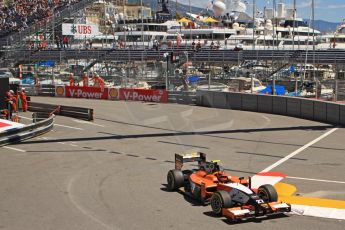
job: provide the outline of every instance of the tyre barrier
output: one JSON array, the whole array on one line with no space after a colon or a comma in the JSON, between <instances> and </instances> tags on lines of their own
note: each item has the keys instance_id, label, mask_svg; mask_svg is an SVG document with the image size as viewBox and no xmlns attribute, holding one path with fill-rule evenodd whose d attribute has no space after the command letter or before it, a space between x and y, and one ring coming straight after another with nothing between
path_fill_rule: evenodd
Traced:
<instances>
[{"instance_id":1,"label":"tyre barrier","mask_svg":"<svg viewBox=\"0 0 345 230\"><path fill-rule=\"evenodd\" d=\"M89 121L93 121L94 119L94 110L89 108L85 108L68 106L60 106L60 111L59 115L76 118L85 120Z\"/></svg>"},{"instance_id":2,"label":"tyre barrier","mask_svg":"<svg viewBox=\"0 0 345 230\"><path fill-rule=\"evenodd\" d=\"M29 101L28 104L28 110L32 112L40 113L42 116L42 113L48 113L46 114L54 113L55 115L59 114L60 106L56 105L41 103L33 102Z\"/></svg>"},{"instance_id":3,"label":"tyre barrier","mask_svg":"<svg viewBox=\"0 0 345 230\"><path fill-rule=\"evenodd\" d=\"M8 130L0 133L0 146L2 146L15 143L41 135L49 131L53 128L55 116L53 115L52 115L47 118L43 120L37 122L17 129Z\"/></svg>"},{"instance_id":4,"label":"tyre barrier","mask_svg":"<svg viewBox=\"0 0 345 230\"><path fill-rule=\"evenodd\" d=\"M226 92L204 91L197 91L196 105L215 108L239 110L275 114L311 120L336 125L345 126L345 104L340 104L336 103L309 99L292 97L255 94L253 94Z\"/></svg>"},{"instance_id":5,"label":"tyre barrier","mask_svg":"<svg viewBox=\"0 0 345 230\"><path fill-rule=\"evenodd\" d=\"M39 115L39 117L32 117L37 120L35 121L39 120L44 119L47 114L52 114L70 117L85 120L90 121L94 120L94 110L89 108L76 107L50 104L41 103L33 102L29 102L28 105L28 110L32 112L36 112L36 115Z\"/></svg>"}]
</instances>

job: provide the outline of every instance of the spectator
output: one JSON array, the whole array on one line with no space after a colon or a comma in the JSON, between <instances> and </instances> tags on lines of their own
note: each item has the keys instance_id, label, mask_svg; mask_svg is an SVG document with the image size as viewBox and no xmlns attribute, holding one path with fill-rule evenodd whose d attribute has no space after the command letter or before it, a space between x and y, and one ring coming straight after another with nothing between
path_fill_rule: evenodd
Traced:
<instances>
[{"instance_id":1,"label":"spectator","mask_svg":"<svg viewBox=\"0 0 345 230\"><path fill-rule=\"evenodd\" d=\"M201 50L201 45L200 40L199 40L196 46L196 50L199 51Z\"/></svg>"},{"instance_id":2,"label":"spectator","mask_svg":"<svg viewBox=\"0 0 345 230\"><path fill-rule=\"evenodd\" d=\"M192 45L192 49L195 50L196 47L194 46L196 45L193 39Z\"/></svg>"},{"instance_id":3,"label":"spectator","mask_svg":"<svg viewBox=\"0 0 345 230\"><path fill-rule=\"evenodd\" d=\"M55 35L55 42L58 49L60 49L60 37L57 35Z\"/></svg>"},{"instance_id":4,"label":"spectator","mask_svg":"<svg viewBox=\"0 0 345 230\"><path fill-rule=\"evenodd\" d=\"M92 49L92 45L93 43L92 39L89 39L89 48Z\"/></svg>"},{"instance_id":5,"label":"spectator","mask_svg":"<svg viewBox=\"0 0 345 230\"><path fill-rule=\"evenodd\" d=\"M5 101L8 113L7 111L6 116L7 119L11 119L12 118L13 106L12 107L13 101L13 97L10 91L6 92L4 101Z\"/></svg>"},{"instance_id":6,"label":"spectator","mask_svg":"<svg viewBox=\"0 0 345 230\"><path fill-rule=\"evenodd\" d=\"M64 50L65 48L69 48L69 40L68 36L64 36L63 39L63 46Z\"/></svg>"},{"instance_id":7,"label":"spectator","mask_svg":"<svg viewBox=\"0 0 345 230\"><path fill-rule=\"evenodd\" d=\"M48 20L53 14L53 10L58 13L64 9L72 5L81 1L82 0L15 0L11 4L0 6L0 37L6 36L14 32L18 32L23 30L27 28L33 24L40 24L43 22Z\"/></svg>"}]
</instances>

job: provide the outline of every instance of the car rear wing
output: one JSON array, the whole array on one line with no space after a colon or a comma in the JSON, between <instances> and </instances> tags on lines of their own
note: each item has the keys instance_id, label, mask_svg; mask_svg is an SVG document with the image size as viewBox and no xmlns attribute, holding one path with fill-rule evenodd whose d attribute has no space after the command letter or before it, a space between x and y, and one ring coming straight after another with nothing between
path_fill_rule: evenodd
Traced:
<instances>
[{"instance_id":1,"label":"car rear wing","mask_svg":"<svg viewBox=\"0 0 345 230\"><path fill-rule=\"evenodd\" d=\"M202 163L206 162L206 155L205 153L197 152L193 152L195 153L179 154L175 154L175 169L181 170L182 168L184 163L193 162L198 162L198 166L199 165Z\"/></svg>"}]
</instances>

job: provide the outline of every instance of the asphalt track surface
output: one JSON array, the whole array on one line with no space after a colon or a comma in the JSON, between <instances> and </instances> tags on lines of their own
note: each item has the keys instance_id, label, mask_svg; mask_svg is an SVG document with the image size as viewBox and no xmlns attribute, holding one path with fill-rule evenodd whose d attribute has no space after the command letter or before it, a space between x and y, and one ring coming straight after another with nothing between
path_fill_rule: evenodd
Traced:
<instances>
[{"instance_id":1,"label":"asphalt track surface","mask_svg":"<svg viewBox=\"0 0 345 230\"><path fill-rule=\"evenodd\" d=\"M171 104L162 104L131 102L123 102L35 97L32 101L57 103L95 108L96 122L85 122L65 117L58 117L53 131L42 136L25 142L0 149L0 229L20 230L25 229L85 229L96 230L112 229L116 230L139 229L272 229L344 229L345 221L293 215L285 215L274 218L231 224L224 218L213 217L208 206L202 206L178 193L165 191L166 172L173 168L174 153L198 150L207 153L208 159L220 159L227 170L236 175L248 176L265 169L310 142L333 129L334 127L321 123L274 115ZM318 142L277 166L271 171L281 171L292 177L284 181L296 185L299 195L345 200L345 153L345 129L339 128Z\"/></svg>"}]
</instances>

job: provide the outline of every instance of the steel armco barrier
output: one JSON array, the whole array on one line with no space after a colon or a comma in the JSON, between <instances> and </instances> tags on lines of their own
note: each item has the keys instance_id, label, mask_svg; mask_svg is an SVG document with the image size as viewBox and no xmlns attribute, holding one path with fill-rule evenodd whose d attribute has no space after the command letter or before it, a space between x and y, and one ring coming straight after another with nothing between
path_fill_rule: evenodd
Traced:
<instances>
[{"instance_id":1,"label":"steel armco barrier","mask_svg":"<svg viewBox=\"0 0 345 230\"><path fill-rule=\"evenodd\" d=\"M0 133L0 146L2 146L22 141L31 138L41 135L49 131L53 128L55 116L53 115L43 120L23 127L21 128L9 130L4 132Z\"/></svg>"},{"instance_id":2,"label":"steel armco barrier","mask_svg":"<svg viewBox=\"0 0 345 230\"><path fill-rule=\"evenodd\" d=\"M36 112L40 114L41 116L45 116L47 114L52 113L56 115L60 115L74 118L86 120L90 121L94 120L94 110L89 108L85 108L69 106L58 105L41 103L34 102L30 102L29 101L28 106L29 111Z\"/></svg>"},{"instance_id":3,"label":"steel armco barrier","mask_svg":"<svg viewBox=\"0 0 345 230\"><path fill-rule=\"evenodd\" d=\"M41 135L49 131L53 128L55 118L55 114L81 119L88 120L93 120L94 114L93 109L84 108L76 107L55 105L40 103L33 102L29 102L29 110L33 112L33 122L35 123L20 128L8 130L0 133L0 146L2 146L18 142Z\"/></svg>"}]
</instances>

